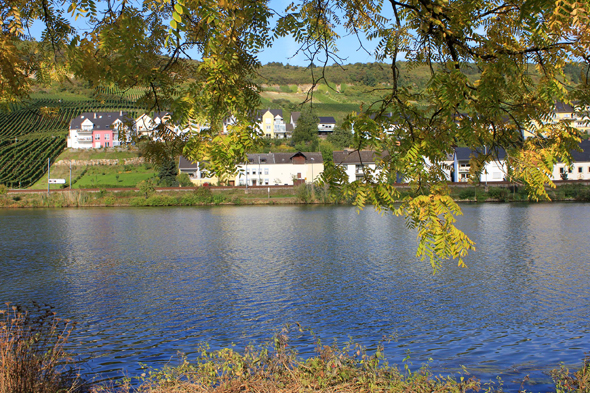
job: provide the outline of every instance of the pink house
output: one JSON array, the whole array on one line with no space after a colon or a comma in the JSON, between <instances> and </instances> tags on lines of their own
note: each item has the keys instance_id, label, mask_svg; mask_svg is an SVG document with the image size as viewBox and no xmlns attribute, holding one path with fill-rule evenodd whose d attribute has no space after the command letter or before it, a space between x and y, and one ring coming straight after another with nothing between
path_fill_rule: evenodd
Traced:
<instances>
[{"instance_id":1,"label":"pink house","mask_svg":"<svg viewBox=\"0 0 590 393\"><path fill-rule=\"evenodd\" d=\"M97 148L118 146L120 145L118 129L123 126L123 122L127 120L126 113L122 112L94 112L84 113L72 120L70 124L70 132L67 142L67 147L78 148Z\"/></svg>"}]
</instances>

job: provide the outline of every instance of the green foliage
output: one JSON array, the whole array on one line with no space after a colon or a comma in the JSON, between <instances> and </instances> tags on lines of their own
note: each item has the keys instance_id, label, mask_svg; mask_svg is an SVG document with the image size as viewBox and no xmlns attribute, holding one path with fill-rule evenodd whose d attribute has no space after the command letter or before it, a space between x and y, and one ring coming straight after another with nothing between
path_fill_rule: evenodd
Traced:
<instances>
[{"instance_id":1,"label":"green foliage","mask_svg":"<svg viewBox=\"0 0 590 393\"><path fill-rule=\"evenodd\" d=\"M325 140L320 142L319 147L320 152L321 152L324 163L333 161L333 156L334 146L329 141L325 141Z\"/></svg>"},{"instance_id":2,"label":"green foliage","mask_svg":"<svg viewBox=\"0 0 590 393\"><path fill-rule=\"evenodd\" d=\"M180 173L182 174L177 175L176 180L179 185L183 187L190 187L195 185L191 182L189 175L185 173Z\"/></svg>"},{"instance_id":3,"label":"green foliage","mask_svg":"<svg viewBox=\"0 0 590 393\"><path fill-rule=\"evenodd\" d=\"M148 178L150 179L144 180L142 181L137 184L137 188L141 191L140 192L144 194L146 199L155 192L155 182L153 178Z\"/></svg>"},{"instance_id":4,"label":"green foliage","mask_svg":"<svg viewBox=\"0 0 590 393\"><path fill-rule=\"evenodd\" d=\"M159 180L159 185L163 187L171 187L178 186L178 183L176 179L178 172L178 170L176 166L176 162L172 160L169 160L162 162L159 168L158 176Z\"/></svg>"},{"instance_id":5,"label":"green foliage","mask_svg":"<svg viewBox=\"0 0 590 393\"><path fill-rule=\"evenodd\" d=\"M312 196L311 186L307 184L304 183L297 186L296 187L295 192L297 200L301 203L306 204L307 204L313 201Z\"/></svg>"},{"instance_id":6,"label":"green foliage","mask_svg":"<svg viewBox=\"0 0 590 393\"><path fill-rule=\"evenodd\" d=\"M304 110L301 114L297 122L297 125L293 131L291 139L291 144L296 147L301 151L316 151L319 143L318 134L318 119L311 110Z\"/></svg>"},{"instance_id":7,"label":"green foliage","mask_svg":"<svg viewBox=\"0 0 590 393\"><path fill-rule=\"evenodd\" d=\"M0 184L0 195L4 195L7 194L8 190L8 186L7 188L4 184Z\"/></svg>"},{"instance_id":8,"label":"green foliage","mask_svg":"<svg viewBox=\"0 0 590 393\"><path fill-rule=\"evenodd\" d=\"M327 139L333 144L336 149L342 149L350 147L352 143L353 139L353 135L351 129L347 129L342 127L337 126L334 130L328 137Z\"/></svg>"}]
</instances>

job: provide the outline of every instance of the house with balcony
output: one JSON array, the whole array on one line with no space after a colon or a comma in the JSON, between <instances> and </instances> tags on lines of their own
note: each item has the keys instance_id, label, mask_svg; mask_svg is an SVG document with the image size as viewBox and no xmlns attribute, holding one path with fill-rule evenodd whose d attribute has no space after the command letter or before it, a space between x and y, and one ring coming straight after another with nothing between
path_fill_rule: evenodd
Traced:
<instances>
[{"instance_id":1,"label":"house with balcony","mask_svg":"<svg viewBox=\"0 0 590 393\"><path fill-rule=\"evenodd\" d=\"M332 134L336 125L336 122L334 118L334 117L329 116L331 117L318 117L318 135L322 137L326 137L328 135Z\"/></svg>"},{"instance_id":2,"label":"house with balcony","mask_svg":"<svg viewBox=\"0 0 590 393\"><path fill-rule=\"evenodd\" d=\"M557 102L554 107L551 117L545 124L554 124L562 122L567 122L571 126L577 129L583 134L590 135L590 107L579 107L577 108L569 104L561 102ZM537 124L532 126L535 130L525 130L521 133L525 139L534 135L533 133L538 133L539 125Z\"/></svg>"},{"instance_id":3,"label":"house with balcony","mask_svg":"<svg viewBox=\"0 0 590 393\"><path fill-rule=\"evenodd\" d=\"M153 117L145 113L138 117L134 123L134 130L137 137L149 138L155 140L161 139L161 133L172 133L176 135L182 135L188 132L190 128L182 128L179 124L172 121L172 113L164 111L165 112L154 112ZM192 124L193 128L201 128L204 126Z\"/></svg>"},{"instance_id":4,"label":"house with balcony","mask_svg":"<svg viewBox=\"0 0 590 393\"><path fill-rule=\"evenodd\" d=\"M256 120L265 137L273 139L283 139L287 137L286 123L284 122L282 109L269 109L265 110L258 110Z\"/></svg>"},{"instance_id":5,"label":"house with balcony","mask_svg":"<svg viewBox=\"0 0 590 393\"><path fill-rule=\"evenodd\" d=\"M468 182L470 177L471 161L471 157L477 157L482 154L489 155L494 158L487 163L481 170L479 174L479 182L500 182L505 180L506 172L506 162L505 164L506 153L504 149L498 148L491 149L486 147L479 148L474 150L466 147L459 147L455 149L453 160L453 167L454 177L453 181L458 182Z\"/></svg>"},{"instance_id":6,"label":"house with balcony","mask_svg":"<svg viewBox=\"0 0 590 393\"><path fill-rule=\"evenodd\" d=\"M85 149L119 146L121 143L119 139L119 131L126 129L125 122L129 121L125 112L86 112L71 120L69 130L69 134L67 140L67 147Z\"/></svg>"}]
</instances>

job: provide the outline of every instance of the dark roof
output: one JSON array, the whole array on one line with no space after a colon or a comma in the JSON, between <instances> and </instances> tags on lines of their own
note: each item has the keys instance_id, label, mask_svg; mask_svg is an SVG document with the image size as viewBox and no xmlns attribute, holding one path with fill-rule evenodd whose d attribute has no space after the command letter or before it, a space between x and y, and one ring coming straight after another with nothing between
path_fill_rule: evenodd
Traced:
<instances>
[{"instance_id":1,"label":"dark roof","mask_svg":"<svg viewBox=\"0 0 590 393\"><path fill-rule=\"evenodd\" d=\"M457 158L457 160L469 160L472 154L477 157L480 154L486 154L494 153L494 155L497 159L501 160L506 157L506 153L504 149L500 148L494 148L495 150L493 152L483 147L474 150L466 147L459 147L455 149L455 155Z\"/></svg>"},{"instance_id":2,"label":"dark roof","mask_svg":"<svg viewBox=\"0 0 590 393\"><path fill-rule=\"evenodd\" d=\"M291 112L291 117L292 121L296 123L301 115L301 112Z\"/></svg>"},{"instance_id":3,"label":"dark roof","mask_svg":"<svg viewBox=\"0 0 590 393\"><path fill-rule=\"evenodd\" d=\"M590 162L590 140L583 140L580 144L580 149L583 151L572 151L570 152L574 161L577 162Z\"/></svg>"},{"instance_id":4,"label":"dark roof","mask_svg":"<svg viewBox=\"0 0 590 393\"><path fill-rule=\"evenodd\" d=\"M563 103L564 102L556 102L555 105L555 113L570 113L574 112L574 108L571 105Z\"/></svg>"},{"instance_id":5,"label":"dark roof","mask_svg":"<svg viewBox=\"0 0 590 393\"><path fill-rule=\"evenodd\" d=\"M160 112L154 112L154 114L153 118L162 118L167 116L172 117L172 112L164 111Z\"/></svg>"},{"instance_id":6,"label":"dark roof","mask_svg":"<svg viewBox=\"0 0 590 393\"><path fill-rule=\"evenodd\" d=\"M346 150L342 151L333 151L333 159L335 164L369 164L374 163L376 158L380 158L377 152L369 150ZM382 153L383 158L387 156L387 153Z\"/></svg>"},{"instance_id":7,"label":"dark roof","mask_svg":"<svg viewBox=\"0 0 590 393\"><path fill-rule=\"evenodd\" d=\"M283 113L282 109L265 109L261 110L258 110L257 113L257 120L259 121L266 112L270 111L273 116L273 118L279 115L282 117L283 117Z\"/></svg>"},{"instance_id":8,"label":"dark roof","mask_svg":"<svg viewBox=\"0 0 590 393\"><path fill-rule=\"evenodd\" d=\"M287 123L286 126L286 131L291 132L295 129L294 128L293 124L289 123Z\"/></svg>"},{"instance_id":9,"label":"dark roof","mask_svg":"<svg viewBox=\"0 0 590 393\"><path fill-rule=\"evenodd\" d=\"M319 123L320 124L336 124L334 117L318 117Z\"/></svg>"},{"instance_id":10,"label":"dark roof","mask_svg":"<svg viewBox=\"0 0 590 393\"><path fill-rule=\"evenodd\" d=\"M118 119L124 122L129 120L126 112L86 112L71 120L70 125L70 129L80 129L83 122L88 118L94 125L93 129L98 129L102 130L111 129L112 124Z\"/></svg>"},{"instance_id":11,"label":"dark roof","mask_svg":"<svg viewBox=\"0 0 590 393\"><path fill-rule=\"evenodd\" d=\"M319 163L323 163L323 159L321 153L313 152L298 152L296 153L273 153L274 155L275 163L278 164L290 163L293 157L301 155L305 157L307 162Z\"/></svg>"},{"instance_id":12,"label":"dark roof","mask_svg":"<svg viewBox=\"0 0 590 393\"><path fill-rule=\"evenodd\" d=\"M274 164L274 155L271 153L255 153L251 154L247 154L249 164Z\"/></svg>"},{"instance_id":13,"label":"dark roof","mask_svg":"<svg viewBox=\"0 0 590 393\"><path fill-rule=\"evenodd\" d=\"M198 163L189 161L189 160L182 156L180 156L179 161L179 169L198 169Z\"/></svg>"}]
</instances>

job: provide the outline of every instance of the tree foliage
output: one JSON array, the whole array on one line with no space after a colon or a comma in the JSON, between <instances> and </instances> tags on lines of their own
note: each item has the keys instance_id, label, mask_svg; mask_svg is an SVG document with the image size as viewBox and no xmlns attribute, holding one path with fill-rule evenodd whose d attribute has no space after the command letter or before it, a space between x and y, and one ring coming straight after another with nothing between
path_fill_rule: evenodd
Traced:
<instances>
[{"instance_id":1,"label":"tree foliage","mask_svg":"<svg viewBox=\"0 0 590 393\"><path fill-rule=\"evenodd\" d=\"M317 150L319 140L318 139L318 117L309 109L305 109L297 121L297 125L293 131L291 139L291 144L294 146L300 146L300 150L304 150L313 151Z\"/></svg>"},{"instance_id":2,"label":"tree foliage","mask_svg":"<svg viewBox=\"0 0 590 393\"><path fill-rule=\"evenodd\" d=\"M444 258L457 258L459 263L474 244L454 226L455 216L461 213L444 184L443 162L456 146L489 147L488 152L472 158L471 167L478 168L495 159L499 147L506 149L509 179L526 185L533 200L547 198L545 185L553 186L548 175L556 160L571 161L570 151L576 147L581 136L568 122L550 122L555 101L573 104L581 110L590 103L590 34L590 2L578 0L298 0L277 13L266 0L172 0L116 1L82 0L7 0L0 3L2 31L0 38L0 103L8 103L25 97L31 84L68 77L72 73L98 86L146 87L142 101L173 110L175 119L194 130L183 151L192 159L209 162L208 169L222 179L235 173L237 164L260 142L260 133L252 118L259 101L257 54L281 36L292 36L309 60L312 85L328 80L323 66L333 61L341 62L336 42L343 33L362 36L377 41L376 60L388 65L390 81L386 86L374 85L381 99L364 105L361 114L351 114L344 126L355 129L353 144L356 149L373 149L379 154L377 169L349 185L339 167L329 166L323 178L337 192L352 198L360 209L368 203L406 217L408 226L417 230L419 241L418 254L438 267ZM394 203L399 193L388 181L396 173L403 173L418 197L404 199L400 206ZM422 87L403 83L407 73L420 67L428 69L427 82ZM40 19L47 27L39 43L27 37L29 25ZM64 5L71 16L87 20L92 28L78 32L64 15ZM568 79L564 71L574 63L584 65L579 78ZM366 74L366 84L378 81L376 74ZM227 135L222 133L224 121L231 119ZM530 130L534 137L522 139L522 130ZM199 62L188 61L189 53L197 53ZM197 127L204 119L211 127Z\"/></svg>"}]
</instances>

